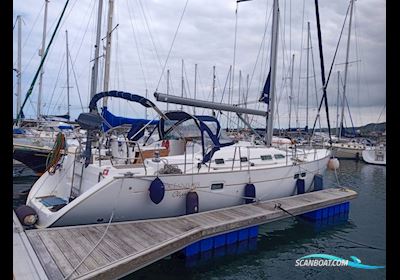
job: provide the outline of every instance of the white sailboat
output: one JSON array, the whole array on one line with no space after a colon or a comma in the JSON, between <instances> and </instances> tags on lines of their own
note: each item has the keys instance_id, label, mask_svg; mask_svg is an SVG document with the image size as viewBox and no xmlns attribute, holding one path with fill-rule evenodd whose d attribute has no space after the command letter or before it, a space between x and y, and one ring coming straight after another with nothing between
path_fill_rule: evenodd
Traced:
<instances>
[{"instance_id":1,"label":"white sailboat","mask_svg":"<svg viewBox=\"0 0 400 280\"><path fill-rule=\"evenodd\" d=\"M379 144L381 145L370 147L369 147L362 152L362 155L363 159L366 163L380 165L386 165L386 145L382 144Z\"/></svg>"},{"instance_id":2,"label":"white sailboat","mask_svg":"<svg viewBox=\"0 0 400 280\"><path fill-rule=\"evenodd\" d=\"M349 139L342 138L343 131L344 127L344 112L347 99L346 98L347 80L348 74L349 56L352 20L353 14L354 0L350 0L350 13L348 31L347 43L346 56L344 76L343 88L343 92L342 101L340 123L337 128L337 132L338 140L332 144L333 151L335 156L340 159L352 159L361 160L362 154L366 147L365 145L356 141ZM337 104L339 101L339 72L338 75L338 93ZM338 118L338 112L337 115Z\"/></svg>"},{"instance_id":3,"label":"white sailboat","mask_svg":"<svg viewBox=\"0 0 400 280\"><path fill-rule=\"evenodd\" d=\"M266 136L266 144L256 145L249 142L241 142L236 144L225 142L218 120L210 116L193 116L185 112L177 111L163 113L149 100L140 96L118 91L108 91L96 94L89 105L90 113L82 113L78 119L82 128L87 130L88 139L85 147L70 147L51 173L47 172L34 184L28 196L24 212L19 210L19 218L29 224L41 228L70 225L102 223L177 216L288 196L313 190L314 176L323 174L327 167L331 153L329 149L285 150L272 147L272 140L277 53L279 12L278 1L274 0L272 34L270 100L268 114L268 128ZM160 140L180 143L183 153L162 155L161 151L169 148L156 143L146 156L143 150L144 144L139 141L144 132L148 128L147 124L137 128L132 127L130 136L119 142L114 136L101 133L102 118L97 110L97 101L111 96L122 98L139 103L147 108L152 108L161 116L157 126ZM109 143L109 149L102 148L102 143ZM246 109L233 106L238 111ZM229 109L229 105L219 104ZM297 186L300 181L303 188Z\"/></svg>"}]
</instances>

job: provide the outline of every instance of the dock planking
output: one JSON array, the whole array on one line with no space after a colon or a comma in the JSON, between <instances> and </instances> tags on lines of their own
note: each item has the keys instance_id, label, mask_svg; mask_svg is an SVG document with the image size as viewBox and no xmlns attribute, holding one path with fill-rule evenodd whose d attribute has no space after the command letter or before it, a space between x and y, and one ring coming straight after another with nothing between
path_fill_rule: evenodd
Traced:
<instances>
[{"instance_id":1,"label":"dock planking","mask_svg":"<svg viewBox=\"0 0 400 280\"><path fill-rule=\"evenodd\" d=\"M247 227L267 223L291 216L275 206L279 204L283 208L294 215L298 215L348 201L356 197L358 193L346 188L330 188L323 190L294 196L210 211L177 217L113 223L109 224L108 231L104 234L107 227L103 224L99 225L86 225L30 230L24 231L44 271L49 279L63 279L70 275L69 279L117 279L137 270L180 250L193 243L202 239ZM84 259L97 243L99 244L88 257ZM103 234L104 238L98 243ZM77 264L82 263L76 270Z\"/></svg>"}]
</instances>

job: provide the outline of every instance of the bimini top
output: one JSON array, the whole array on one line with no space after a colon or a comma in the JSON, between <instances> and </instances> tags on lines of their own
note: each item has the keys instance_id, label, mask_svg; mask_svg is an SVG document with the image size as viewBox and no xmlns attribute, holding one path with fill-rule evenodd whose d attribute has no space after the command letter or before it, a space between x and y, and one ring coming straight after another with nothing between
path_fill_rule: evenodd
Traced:
<instances>
[{"instance_id":1,"label":"bimini top","mask_svg":"<svg viewBox=\"0 0 400 280\"><path fill-rule=\"evenodd\" d=\"M165 113L165 118L160 119L158 127L160 138L165 139L177 138L194 139L201 139L203 158L202 163L208 162L212 157L214 153L220 149L220 147L228 146L234 144L231 139L229 139L222 134L221 127L217 119L211 116L195 115L194 116L182 111L172 111Z\"/></svg>"},{"instance_id":2,"label":"bimini top","mask_svg":"<svg viewBox=\"0 0 400 280\"><path fill-rule=\"evenodd\" d=\"M148 99L138 95L129 93L127 92L112 90L113 91L102 92L98 93L92 97L91 102L90 100L89 107L90 111L96 110L97 112L97 101L105 97L115 97L138 103L142 105L147 108L156 108L156 105Z\"/></svg>"}]
</instances>

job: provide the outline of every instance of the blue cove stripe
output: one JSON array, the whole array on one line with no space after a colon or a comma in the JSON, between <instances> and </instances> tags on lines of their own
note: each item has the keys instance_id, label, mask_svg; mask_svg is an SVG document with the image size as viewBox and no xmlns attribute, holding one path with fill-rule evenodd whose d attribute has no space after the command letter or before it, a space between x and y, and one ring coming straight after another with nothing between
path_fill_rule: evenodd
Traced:
<instances>
[{"instance_id":1,"label":"blue cove stripe","mask_svg":"<svg viewBox=\"0 0 400 280\"><path fill-rule=\"evenodd\" d=\"M351 257L355 262L348 260L348 266L356 268L367 269L375 269L384 268L384 266L374 266L366 265L362 264L360 260L356 257L352 256ZM347 261L344 259L336 256L325 254L313 254L305 256L304 256L299 259L317 258L321 258L324 259L342 261Z\"/></svg>"}]
</instances>

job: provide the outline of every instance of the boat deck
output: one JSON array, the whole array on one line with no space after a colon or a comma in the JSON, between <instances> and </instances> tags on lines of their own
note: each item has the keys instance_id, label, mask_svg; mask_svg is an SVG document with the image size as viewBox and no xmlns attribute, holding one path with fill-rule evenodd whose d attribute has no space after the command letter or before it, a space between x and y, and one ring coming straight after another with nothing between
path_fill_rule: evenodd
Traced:
<instances>
[{"instance_id":1,"label":"boat deck","mask_svg":"<svg viewBox=\"0 0 400 280\"><path fill-rule=\"evenodd\" d=\"M202 239L239 229L287 218L288 214L276 207L279 203L282 208L295 215L301 214L345 202L356 197L358 193L346 188L330 188L324 190L263 202L243 205L179 217L116 223L90 225L28 230L24 231L40 263L40 269L44 270L49 279L117 279L150 264L184 248L189 245ZM14 273L17 277L16 270L22 267L23 258L14 258ZM40 276L32 278L20 276L14 279L47 279Z\"/></svg>"}]
</instances>

